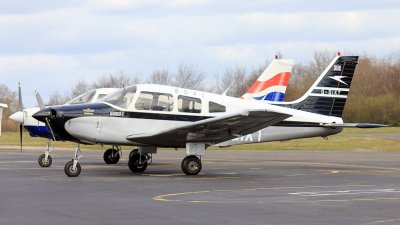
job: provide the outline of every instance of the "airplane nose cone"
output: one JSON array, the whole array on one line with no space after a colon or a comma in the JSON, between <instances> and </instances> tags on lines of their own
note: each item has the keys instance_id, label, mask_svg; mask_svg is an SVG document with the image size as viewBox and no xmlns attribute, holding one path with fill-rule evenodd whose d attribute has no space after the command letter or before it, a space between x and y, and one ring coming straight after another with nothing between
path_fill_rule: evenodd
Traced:
<instances>
[{"instance_id":1,"label":"airplane nose cone","mask_svg":"<svg viewBox=\"0 0 400 225\"><path fill-rule=\"evenodd\" d=\"M22 111L18 111L14 113L8 118L14 121L19 123L23 123L23 113Z\"/></svg>"},{"instance_id":2,"label":"airplane nose cone","mask_svg":"<svg viewBox=\"0 0 400 225\"><path fill-rule=\"evenodd\" d=\"M52 111L48 108L44 108L46 109L43 109L39 111L32 115L33 117L34 118L42 122L46 122L45 119L46 117L50 117L50 112Z\"/></svg>"}]
</instances>

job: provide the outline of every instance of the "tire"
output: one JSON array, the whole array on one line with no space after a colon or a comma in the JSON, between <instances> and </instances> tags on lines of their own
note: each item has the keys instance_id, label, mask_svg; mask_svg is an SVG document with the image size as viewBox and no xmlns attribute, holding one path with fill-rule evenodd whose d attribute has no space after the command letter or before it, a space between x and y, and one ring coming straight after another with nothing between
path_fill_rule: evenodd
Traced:
<instances>
[{"instance_id":1,"label":"tire","mask_svg":"<svg viewBox=\"0 0 400 225\"><path fill-rule=\"evenodd\" d=\"M72 169L73 165L73 161L70 161L66 163L64 170L65 174L69 177L75 177L79 176L79 175L81 172L81 167L79 163L77 163L76 168L76 169L74 172Z\"/></svg>"},{"instance_id":2,"label":"tire","mask_svg":"<svg viewBox=\"0 0 400 225\"><path fill-rule=\"evenodd\" d=\"M129 159L128 165L130 170L135 173L138 172L144 172L147 168L148 165L146 157L144 155L136 154L132 154L132 155ZM140 161L142 161L142 162L140 165Z\"/></svg>"},{"instance_id":3,"label":"tire","mask_svg":"<svg viewBox=\"0 0 400 225\"><path fill-rule=\"evenodd\" d=\"M118 162L120 158L120 156L117 150L113 149L109 149L104 152L103 158L106 164L114 164L118 163Z\"/></svg>"},{"instance_id":4,"label":"tire","mask_svg":"<svg viewBox=\"0 0 400 225\"><path fill-rule=\"evenodd\" d=\"M138 155L139 154L139 150L137 149L133 149L129 154L129 160L133 155L137 154Z\"/></svg>"},{"instance_id":5,"label":"tire","mask_svg":"<svg viewBox=\"0 0 400 225\"><path fill-rule=\"evenodd\" d=\"M52 158L49 154L48 156L48 160L46 162L45 158L45 154L43 154L39 156L38 160L38 164L42 167L50 167L52 163Z\"/></svg>"},{"instance_id":6,"label":"tire","mask_svg":"<svg viewBox=\"0 0 400 225\"><path fill-rule=\"evenodd\" d=\"M202 164L200 159L196 156L195 155L191 155L184 158L181 165L182 171L187 175L196 175L200 172L202 168Z\"/></svg>"}]
</instances>

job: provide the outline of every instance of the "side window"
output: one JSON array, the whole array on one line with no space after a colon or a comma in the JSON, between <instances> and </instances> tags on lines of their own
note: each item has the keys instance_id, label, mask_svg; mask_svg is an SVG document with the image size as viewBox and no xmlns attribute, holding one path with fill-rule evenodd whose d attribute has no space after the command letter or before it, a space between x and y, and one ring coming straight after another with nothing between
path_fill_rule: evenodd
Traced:
<instances>
[{"instance_id":1,"label":"side window","mask_svg":"<svg viewBox=\"0 0 400 225\"><path fill-rule=\"evenodd\" d=\"M163 111L172 111L173 109L173 96L169 94L160 93L148 92L141 92L136 103L135 104L135 108L139 110L144 110Z\"/></svg>"},{"instance_id":2,"label":"side window","mask_svg":"<svg viewBox=\"0 0 400 225\"><path fill-rule=\"evenodd\" d=\"M223 105L210 101L209 104L209 112L212 113L226 112L226 107Z\"/></svg>"},{"instance_id":3,"label":"side window","mask_svg":"<svg viewBox=\"0 0 400 225\"><path fill-rule=\"evenodd\" d=\"M141 92L135 104L135 108L139 110L150 110L151 108L152 103L153 99L153 94L148 92Z\"/></svg>"},{"instance_id":4,"label":"side window","mask_svg":"<svg viewBox=\"0 0 400 225\"><path fill-rule=\"evenodd\" d=\"M178 111L181 112L196 113L200 113L201 111L201 100L197 98L195 98L184 96L178 96Z\"/></svg>"},{"instance_id":5,"label":"side window","mask_svg":"<svg viewBox=\"0 0 400 225\"><path fill-rule=\"evenodd\" d=\"M156 97L158 97L157 101L157 105L154 107L157 107L158 111L172 111L173 109L173 96L169 94L161 94Z\"/></svg>"}]
</instances>

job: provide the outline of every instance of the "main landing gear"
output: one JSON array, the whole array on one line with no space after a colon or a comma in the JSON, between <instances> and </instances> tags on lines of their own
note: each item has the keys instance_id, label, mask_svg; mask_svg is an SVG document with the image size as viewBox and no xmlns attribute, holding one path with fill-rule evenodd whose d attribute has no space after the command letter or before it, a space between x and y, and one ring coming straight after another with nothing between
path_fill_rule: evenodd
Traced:
<instances>
[{"instance_id":1,"label":"main landing gear","mask_svg":"<svg viewBox=\"0 0 400 225\"><path fill-rule=\"evenodd\" d=\"M205 151L205 143L187 143L186 146L186 154L189 154L183 160L181 164L181 168L183 172L187 175L196 175L200 172L202 168L202 164L201 159L197 156L201 156L204 155Z\"/></svg>"},{"instance_id":2,"label":"main landing gear","mask_svg":"<svg viewBox=\"0 0 400 225\"><path fill-rule=\"evenodd\" d=\"M51 139L48 139L47 147L44 154L40 155L38 159L38 164L42 167L50 167L52 163L52 157L50 156L50 152L54 150L54 149L51 144Z\"/></svg>"},{"instance_id":3,"label":"main landing gear","mask_svg":"<svg viewBox=\"0 0 400 225\"><path fill-rule=\"evenodd\" d=\"M129 157L128 165L130 170L135 173L140 172L144 172L147 168L148 164L150 164L152 160L151 152L150 154L148 153L142 148L143 149L135 149L130 152Z\"/></svg>"},{"instance_id":4,"label":"main landing gear","mask_svg":"<svg viewBox=\"0 0 400 225\"><path fill-rule=\"evenodd\" d=\"M103 157L105 163L110 164L114 164L118 163L119 160L122 155L122 152L120 147L118 146L112 146L112 148L105 151Z\"/></svg>"},{"instance_id":5,"label":"main landing gear","mask_svg":"<svg viewBox=\"0 0 400 225\"><path fill-rule=\"evenodd\" d=\"M71 161L67 162L64 168L64 171L67 176L72 177L76 177L80 174L81 170L81 167L78 161L79 159L83 157L83 155L80 149L80 145L78 144L75 149L75 152L74 157Z\"/></svg>"},{"instance_id":6,"label":"main landing gear","mask_svg":"<svg viewBox=\"0 0 400 225\"><path fill-rule=\"evenodd\" d=\"M202 168L202 164L201 159L194 155L189 155L184 158L181 164L181 168L183 172L187 175L196 175L200 172Z\"/></svg>"}]
</instances>

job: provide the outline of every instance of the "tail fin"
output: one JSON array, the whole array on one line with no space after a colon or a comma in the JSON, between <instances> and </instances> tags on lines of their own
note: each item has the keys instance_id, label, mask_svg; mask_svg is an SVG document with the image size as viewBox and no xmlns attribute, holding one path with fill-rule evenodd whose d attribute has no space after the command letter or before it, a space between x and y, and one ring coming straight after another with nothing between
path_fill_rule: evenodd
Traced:
<instances>
[{"instance_id":1,"label":"tail fin","mask_svg":"<svg viewBox=\"0 0 400 225\"><path fill-rule=\"evenodd\" d=\"M288 83L289 79L290 79L293 62L292 60L274 59L270 64L264 71L257 80L250 88L241 98L247 99L252 98L258 100L279 101L283 101Z\"/></svg>"},{"instance_id":2,"label":"tail fin","mask_svg":"<svg viewBox=\"0 0 400 225\"><path fill-rule=\"evenodd\" d=\"M338 55L333 60L307 92L306 94L296 101L284 103L276 103L277 105L286 104L292 108L324 115L331 116L342 117L342 115L350 88L358 60L358 56L342 56Z\"/></svg>"}]
</instances>

